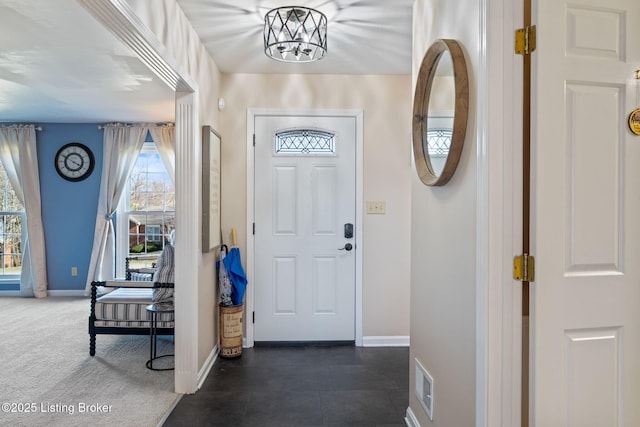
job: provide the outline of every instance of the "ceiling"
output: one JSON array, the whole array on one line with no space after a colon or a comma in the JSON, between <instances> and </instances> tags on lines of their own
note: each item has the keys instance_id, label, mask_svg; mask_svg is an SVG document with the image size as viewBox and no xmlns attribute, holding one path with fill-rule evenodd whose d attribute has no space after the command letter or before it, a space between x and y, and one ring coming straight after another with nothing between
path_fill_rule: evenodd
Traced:
<instances>
[{"instance_id":1,"label":"ceiling","mask_svg":"<svg viewBox=\"0 0 640 427\"><path fill-rule=\"evenodd\" d=\"M412 33L412 0L275 0L176 0L184 12L222 72L235 73L304 73L327 74L411 74ZM293 4L317 9L325 14L328 20L328 49L325 58L317 62L301 64L284 63L270 59L264 53L263 38L264 16L272 8Z\"/></svg>"},{"instance_id":2,"label":"ceiling","mask_svg":"<svg viewBox=\"0 0 640 427\"><path fill-rule=\"evenodd\" d=\"M174 93L150 71L139 59L74 0L0 0L0 102L0 122L105 122L123 120L132 121L171 121L174 116Z\"/></svg>"},{"instance_id":3,"label":"ceiling","mask_svg":"<svg viewBox=\"0 0 640 427\"><path fill-rule=\"evenodd\" d=\"M0 122L107 122L111 121L148 122L172 121L174 117L174 93L137 58L135 54L100 24L76 0L0 0ZM311 7L322 11L328 18L328 54L319 62L303 64L285 64L268 58L263 54L262 38L263 16L271 8L289 4L291 0L177 0L222 72L235 73L409 74L411 69L411 30L412 0L300 0L295 5Z\"/></svg>"}]
</instances>

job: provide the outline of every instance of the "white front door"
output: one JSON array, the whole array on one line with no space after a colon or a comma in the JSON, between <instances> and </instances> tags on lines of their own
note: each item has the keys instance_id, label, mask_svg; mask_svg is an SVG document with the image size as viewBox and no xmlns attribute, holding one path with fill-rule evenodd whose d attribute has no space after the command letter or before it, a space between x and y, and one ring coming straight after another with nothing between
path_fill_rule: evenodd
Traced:
<instances>
[{"instance_id":1,"label":"white front door","mask_svg":"<svg viewBox=\"0 0 640 427\"><path fill-rule=\"evenodd\" d=\"M355 341L355 227L355 202L356 180L355 171L356 121L354 117L341 117L255 116L255 330L255 341Z\"/></svg>"},{"instance_id":2,"label":"white front door","mask_svg":"<svg viewBox=\"0 0 640 427\"><path fill-rule=\"evenodd\" d=\"M628 127L628 114L640 105L640 82L634 74L640 66L640 0L538 0L534 5L534 20L537 25L537 50L533 53L534 67L534 145L533 252L536 256L536 279L532 286L532 425L540 427L570 426L581 427L640 426L640 239L640 137L632 135Z\"/></svg>"}]
</instances>

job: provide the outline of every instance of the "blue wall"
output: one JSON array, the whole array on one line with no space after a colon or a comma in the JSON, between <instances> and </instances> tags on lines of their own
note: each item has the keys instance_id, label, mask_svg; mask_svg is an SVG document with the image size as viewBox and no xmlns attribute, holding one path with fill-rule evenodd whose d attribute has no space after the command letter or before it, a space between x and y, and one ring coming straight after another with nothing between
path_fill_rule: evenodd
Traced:
<instances>
[{"instance_id":1,"label":"blue wall","mask_svg":"<svg viewBox=\"0 0 640 427\"><path fill-rule=\"evenodd\" d=\"M42 202L42 212L46 247L48 286L49 290L83 290L86 283L94 233L102 168L103 150L103 131L98 129L98 124L76 124L42 123L42 131L37 132L37 144ZM79 142L89 147L93 152L96 162L94 172L86 179L79 182L66 181L57 174L54 165L54 157L59 148L69 142ZM75 266L78 270L78 276L72 276L70 269Z\"/></svg>"},{"instance_id":2,"label":"blue wall","mask_svg":"<svg viewBox=\"0 0 640 427\"><path fill-rule=\"evenodd\" d=\"M36 138L42 201L42 215L45 237L47 264L48 289L52 291L84 290L86 284L95 228L95 224L103 161L103 131L98 128L98 123L84 124L39 123L43 130L36 132ZM71 182L60 177L54 167L54 156L61 147L70 142L79 142L90 148L95 156L95 168L91 175L83 181ZM2 282L0 286L0 291L11 291L19 289L19 283ZM77 276L71 276L72 267L77 267L78 272ZM149 133L145 141L153 141Z\"/></svg>"}]
</instances>

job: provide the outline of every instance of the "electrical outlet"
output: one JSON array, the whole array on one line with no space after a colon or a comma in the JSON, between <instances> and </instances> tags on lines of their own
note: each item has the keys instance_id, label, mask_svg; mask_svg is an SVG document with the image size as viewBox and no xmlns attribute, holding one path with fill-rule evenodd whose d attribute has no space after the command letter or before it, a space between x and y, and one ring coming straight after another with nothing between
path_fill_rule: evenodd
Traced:
<instances>
[{"instance_id":1,"label":"electrical outlet","mask_svg":"<svg viewBox=\"0 0 640 427\"><path fill-rule=\"evenodd\" d=\"M366 204L367 210L367 214L386 214L386 201L367 201Z\"/></svg>"},{"instance_id":2,"label":"electrical outlet","mask_svg":"<svg viewBox=\"0 0 640 427\"><path fill-rule=\"evenodd\" d=\"M78 270L76 266L72 266L74 267L71 267L71 275L73 276L77 276L78 274Z\"/></svg>"}]
</instances>

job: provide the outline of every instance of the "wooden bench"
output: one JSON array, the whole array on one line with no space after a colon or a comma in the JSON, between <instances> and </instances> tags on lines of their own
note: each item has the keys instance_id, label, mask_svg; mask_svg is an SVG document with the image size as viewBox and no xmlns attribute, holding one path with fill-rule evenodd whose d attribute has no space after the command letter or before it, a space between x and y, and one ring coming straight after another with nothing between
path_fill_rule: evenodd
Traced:
<instances>
[{"instance_id":1,"label":"wooden bench","mask_svg":"<svg viewBox=\"0 0 640 427\"><path fill-rule=\"evenodd\" d=\"M150 316L145 307L152 303L153 288L174 288L174 283L160 283L148 281L113 280L111 281L94 281L91 285L91 304L89 320L90 350L90 355L94 357L96 349L96 335L103 334L130 335L150 335ZM164 313L159 317L157 335L174 335L174 313Z\"/></svg>"}]
</instances>

